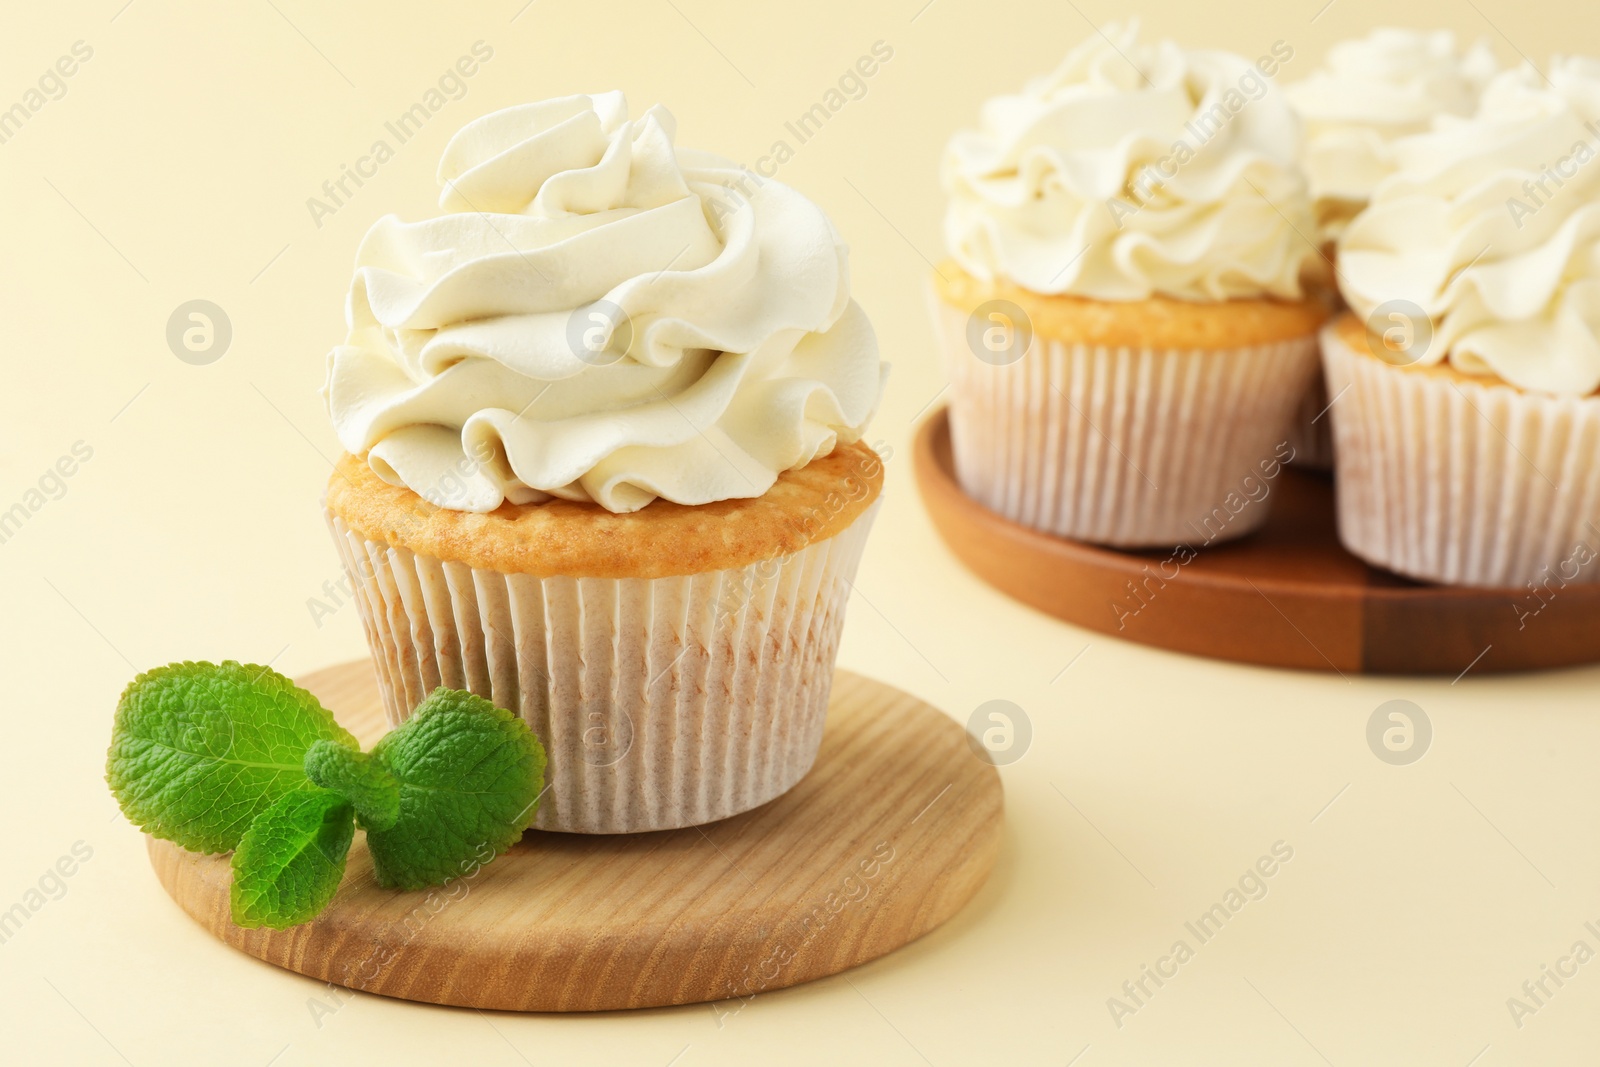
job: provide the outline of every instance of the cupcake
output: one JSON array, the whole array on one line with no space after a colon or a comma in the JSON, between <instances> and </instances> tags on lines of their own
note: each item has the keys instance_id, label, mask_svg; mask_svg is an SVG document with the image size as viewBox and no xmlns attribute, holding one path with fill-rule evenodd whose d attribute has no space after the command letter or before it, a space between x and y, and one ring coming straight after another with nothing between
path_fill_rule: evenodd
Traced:
<instances>
[{"instance_id":1,"label":"cupcake","mask_svg":"<svg viewBox=\"0 0 1600 1067\"><path fill-rule=\"evenodd\" d=\"M1284 92L1304 123L1303 161L1316 215L1318 239L1330 259L1338 236L1365 206L1377 184L1395 170L1392 145L1400 138L1428 130L1437 115L1471 115L1484 85L1497 69L1496 60L1483 41L1462 54L1450 32L1381 28L1360 39L1344 41L1330 49L1321 67L1305 79L1286 85ZM1333 466L1331 419L1325 415L1330 402L1319 374L1301 401L1290 438L1299 465L1325 470Z\"/></svg>"},{"instance_id":2,"label":"cupcake","mask_svg":"<svg viewBox=\"0 0 1600 1067\"><path fill-rule=\"evenodd\" d=\"M348 338L329 355L326 402L344 450L325 497L328 522L353 580L389 719L402 722L435 686L469 689L522 716L544 744L549 762L537 828L592 833L636 832L704 823L751 809L787 791L808 771L819 746L848 592L882 489L882 463L859 439L878 402L884 373L871 325L850 295L846 248L823 212L796 192L714 156L674 147L674 118L659 106L632 120L622 94L608 93L513 107L470 122L446 146L439 171L442 214L417 223L381 218L363 239L347 304Z\"/></svg>"},{"instance_id":3,"label":"cupcake","mask_svg":"<svg viewBox=\"0 0 1600 1067\"><path fill-rule=\"evenodd\" d=\"M935 312L953 390L950 417L957 477L969 496L1015 522L1063 537L1127 547L1219 542L1247 534L1266 519L1271 482L1289 453L1284 437L1296 403L1316 371L1316 336L1325 306L1302 289L1301 274L1317 261L1310 200L1297 163L1299 124L1271 80L1293 51L1281 42L1258 59L1138 41L1137 27L1111 26L1077 46L1053 73L983 106L979 130L957 133L946 150L942 179L950 200L944 229L951 259L935 271Z\"/></svg>"},{"instance_id":4,"label":"cupcake","mask_svg":"<svg viewBox=\"0 0 1600 1067\"><path fill-rule=\"evenodd\" d=\"M1600 395L1600 60L1556 59L1546 81L1528 66L1493 78L1473 118L1440 117L1431 130L1393 143L1396 172L1375 187L1368 207L1346 227L1339 244L1340 286L1351 312L1324 331L1324 355L1339 462L1337 472L1339 536L1353 553L1378 566L1424 581L1498 588L1600 581Z\"/></svg>"}]
</instances>

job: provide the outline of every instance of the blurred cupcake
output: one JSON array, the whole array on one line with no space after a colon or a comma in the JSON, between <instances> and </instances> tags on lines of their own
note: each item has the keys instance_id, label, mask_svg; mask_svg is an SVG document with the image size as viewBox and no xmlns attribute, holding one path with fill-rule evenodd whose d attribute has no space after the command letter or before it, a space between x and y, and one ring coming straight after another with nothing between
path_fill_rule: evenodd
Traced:
<instances>
[{"instance_id":1,"label":"blurred cupcake","mask_svg":"<svg viewBox=\"0 0 1600 1067\"><path fill-rule=\"evenodd\" d=\"M946 150L942 178L950 199L944 230L953 261L937 269L935 306L952 381L951 423L958 478L968 495L1011 520L1057 535L1119 546L1152 546L1235 539L1264 522L1291 414L1316 368L1316 334L1326 308L1301 290L1301 273L1317 261L1309 196L1297 165L1298 122L1270 80L1293 52L1281 42L1254 62L1231 54L1138 42L1136 26L1112 26L1076 47L1055 72L984 106L979 130L956 134Z\"/></svg>"},{"instance_id":2,"label":"blurred cupcake","mask_svg":"<svg viewBox=\"0 0 1600 1067\"><path fill-rule=\"evenodd\" d=\"M792 787L812 764L820 739L848 591L881 488L882 464L859 438L878 401L884 372L871 326L850 296L846 248L821 210L797 193L713 156L675 148L673 117L659 106L632 121L620 93L518 106L472 121L448 143L440 168L443 215L417 223L381 218L363 240L348 303L349 337L330 356L326 396L345 456L325 496L328 518L358 596L390 720L401 722L436 685L469 689L523 715L550 759L537 827L599 834L659 829L717 820L762 804Z\"/></svg>"},{"instance_id":3,"label":"blurred cupcake","mask_svg":"<svg viewBox=\"0 0 1600 1067\"><path fill-rule=\"evenodd\" d=\"M1284 92L1304 122L1303 160L1316 215L1318 239L1331 259L1338 236L1367 203L1375 187L1396 168L1391 146L1399 138L1428 130L1436 115L1471 115L1483 87L1496 70L1496 60L1482 41L1463 54L1449 31L1378 28L1365 37L1333 45L1320 68L1305 79L1285 85ZM1325 470L1334 466L1330 418L1325 414L1329 401L1322 375L1317 375L1302 400L1290 438L1299 465Z\"/></svg>"},{"instance_id":4,"label":"blurred cupcake","mask_svg":"<svg viewBox=\"0 0 1600 1067\"><path fill-rule=\"evenodd\" d=\"M1340 536L1351 551L1378 566L1426 581L1481 586L1600 581L1600 395L1600 86L1600 61L1558 58L1549 68L1549 82L1527 67L1495 76L1473 118L1442 117L1431 131L1392 144L1396 173L1378 185L1367 208L1348 225L1339 243L1340 285L1353 314L1325 330L1325 361L1338 453L1337 483Z\"/></svg>"},{"instance_id":5,"label":"blurred cupcake","mask_svg":"<svg viewBox=\"0 0 1600 1067\"><path fill-rule=\"evenodd\" d=\"M1496 72L1497 62L1483 41L1462 54L1451 32L1379 27L1363 38L1344 41L1331 47L1321 67L1305 79L1285 85L1284 92L1304 123L1303 160L1316 215L1319 236L1329 251L1350 221L1365 207L1375 187L1397 168L1392 147L1398 139L1429 130L1438 115L1469 116L1476 108L1483 87Z\"/></svg>"}]
</instances>

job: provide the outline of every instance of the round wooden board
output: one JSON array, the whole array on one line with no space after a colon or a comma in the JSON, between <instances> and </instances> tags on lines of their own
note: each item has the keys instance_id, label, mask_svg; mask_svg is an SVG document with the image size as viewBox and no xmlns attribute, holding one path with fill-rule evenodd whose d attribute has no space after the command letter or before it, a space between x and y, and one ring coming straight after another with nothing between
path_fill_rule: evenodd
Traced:
<instances>
[{"instance_id":1,"label":"round wooden board","mask_svg":"<svg viewBox=\"0 0 1600 1067\"><path fill-rule=\"evenodd\" d=\"M960 724L903 691L841 670L835 678L822 747L813 769L791 792L762 807L712 825L634 835L594 836L529 831L517 847L471 876L429 892L404 893L378 888L361 834L352 850L345 879L331 906L314 921L286 931L244 930L229 920L230 859L187 852L167 842L150 838L149 853L162 884L187 913L224 942L262 960L314 978L372 993L440 1004L523 1011L584 1011L671 1005L748 996L839 972L892 951L944 923L972 897L992 868L1000 846L1004 802L998 772L975 755ZM301 679L367 747L387 730L371 663L360 661L329 668Z\"/></svg>"},{"instance_id":2,"label":"round wooden board","mask_svg":"<svg viewBox=\"0 0 1600 1067\"><path fill-rule=\"evenodd\" d=\"M1570 666L1600 661L1600 584L1568 585L1537 597L1528 589L1493 590L1423 585L1371 567L1347 552L1337 540L1331 479L1286 466L1272 484L1270 517L1259 531L1239 541L1196 548L1196 557L1179 566L1172 551L1123 551L1056 538L1009 521L965 496L955 478L947 411L939 411L920 426L915 444L915 473L927 510L950 549L981 578L1018 600L1073 624L1158 647L1215 658L1273 666L1351 672L1459 675Z\"/></svg>"}]
</instances>

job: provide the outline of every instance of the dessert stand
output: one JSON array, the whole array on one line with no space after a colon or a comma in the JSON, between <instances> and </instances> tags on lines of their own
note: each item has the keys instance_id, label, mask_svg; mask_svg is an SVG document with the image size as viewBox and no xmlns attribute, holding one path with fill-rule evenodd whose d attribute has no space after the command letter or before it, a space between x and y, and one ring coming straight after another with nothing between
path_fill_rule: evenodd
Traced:
<instances>
[{"instance_id":1,"label":"dessert stand","mask_svg":"<svg viewBox=\"0 0 1600 1067\"><path fill-rule=\"evenodd\" d=\"M710 825L631 835L596 836L528 831L520 844L493 862L433 891L401 892L378 887L361 834L351 851L346 876L331 906L313 921L284 931L242 929L229 919L230 857L195 854L153 837L147 845L162 886L189 915L223 942L277 966L360 991L431 1003L520 1011L586 1011L670 1005L750 996L839 972L883 955L940 926L972 898L992 868L1000 847L1004 800L997 770L974 754L962 726L938 710L893 687L841 670L835 678L821 750L812 769L791 792L755 810ZM387 730L371 663L357 660L300 678L366 747Z\"/></svg>"},{"instance_id":2,"label":"dessert stand","mask_svg":"<svg viewBox=\"0 0 1600 1067\"><path fill-rule=\"evenodd\" d=\"M1170 650L1254 664L1330 671L1451 675L1561 667L1600 661L1600 583L1497 590L1424 585L1369 566L1342 548L1336 533L1332 481L1326 476L1285 466L1270 489L1270 515L1262 528L1241 540L1197 548L1193 559L1179 564L1172 551L1118 550L1057 538L1011 522L965 496L955 477L947 409L940 410L920 425L913 450L917 482L934 524L952 551L981 578L1016 599L1073 624Z\"/></svg>"}]
</instances>

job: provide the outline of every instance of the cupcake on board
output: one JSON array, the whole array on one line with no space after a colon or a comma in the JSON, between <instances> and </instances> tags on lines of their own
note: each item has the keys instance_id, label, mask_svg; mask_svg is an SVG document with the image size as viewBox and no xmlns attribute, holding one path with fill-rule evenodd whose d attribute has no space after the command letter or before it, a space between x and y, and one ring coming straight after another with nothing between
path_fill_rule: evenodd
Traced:
<instances>
[{"instance_id":1,"label":"cupcake on board","mask_svg":"<svg viewBox=\"0 0 1600 1067\"><path fill-rule=\"evenodd\" d=\"M706 823L755 807L790 789L810 767L819 746L848 592L882 490L882 463L860 437L878 402L885 372L871 325L851 297L846 247L821 209L796 192L711 155L675 147L674 117L658 106L633 119L620 92L516 106L470 122L448 143L439 168L441 215L415 222L381 218L362 241L347 305L348 338L330 353L325 397L345 455L329 483L324 506L345 565L353 576L389 719L399 723L437 686L469 689L522 716L546 747L549 786L537 813L537 828L611 834Z\"/></svg>"},{"instance_id":2,"label":"cupcake on board","mask_svg":"<svg viewBox=\"0 0 1600 1067\"><path fill-rule=\"evenodd\" d=\"M1316 337L1326 306L1302 289L1301 275L1316 264L1311 202L1298 165L1299 124L1273 80L1292 52L1282 41L1257 59L1138 40L1137 26L1112 26L1077 45L1054 72L984 105L978 129L955 134L945 153L942 181L950 199L944 229L951 258L935 272L935 311L952 385L951 424L957 477L969 496L1013 521L1059 536L1118 546L1205 544L1243 536L1266 519L1272 480L1291 453L1284 436L1295 406L1317 369Z\"/></svg>"},{"instance_id":3,"label":"cupcake on board","mask_svg":"<svg viewBox=\"0 0 1600 1067\"><path fill-rule=\"evenodd\" d=\"M1346 227L1338 246L1340 287L1351 310L1324 331L1324 359L1339 460L1336 472L1340 537L1353 553L1380 567L1429 582L1501 587L1600 580L1600 221L1600 60L1558 57L1542 74L1527 66L1495 76L1472 118L1443 117L1428 131L1393 143L1396 172L1374 188L1369 206Z\"/></svg>"},{"instance_id":4,"label":"cupcake on board","mask_svg":"<svg viewBox=\"0 0 1600 1067\"><path fill-rule=\"evenodd\" d=\"M1396 169L1392 146L1400 138L1428 131L1437 115L1469 115L1476 109L1482 88L1498 69L1493 54L1482 40L1463 53L1450 32L1378 27L1365 37L1334 44L1318 69L1305 79L1285 85L1284 92L1304 123L1303 160L1317 221L1317 237L1331 260L1336 242L1350 221L1365 207L1375 186ZM1290 439L1296 451L1296 464L1326 470L1332 468L1331 418L1326 415L1328 400L1320 374L1303 398Z\"/></svg>"}]
</instances>

